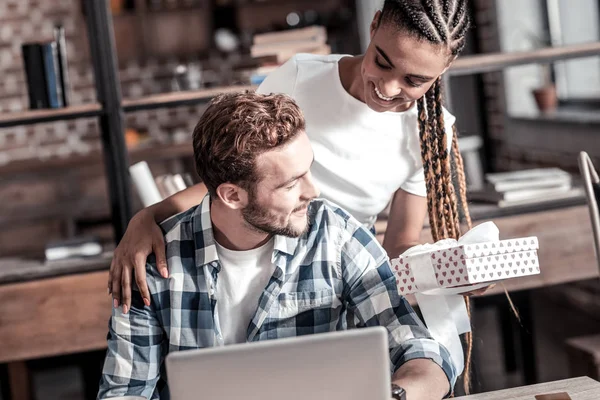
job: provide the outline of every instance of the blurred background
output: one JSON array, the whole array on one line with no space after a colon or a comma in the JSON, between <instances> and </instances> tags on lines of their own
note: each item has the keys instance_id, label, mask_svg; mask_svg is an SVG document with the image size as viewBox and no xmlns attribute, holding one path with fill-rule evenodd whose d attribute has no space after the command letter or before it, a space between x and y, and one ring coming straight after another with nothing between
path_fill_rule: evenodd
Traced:
<instances>
[{"instance_id":1,"label":"blurred background","mask_svg":"<svg viewBox=\"0 0 600 400\"><path fill-rule=\"evenodd\" d=\"M161 199L199 181L193 167L191 133L208 100L218 92L254 88L274 69L298 52L359 54L368 46L368 27L382 0L1 0L0 5L0 316L0 399L94 399L105 346L110 303L105 286L112 251L130 216L147 204L129 181L129 166L140 162L138 177L154 183ZM584 149L596 165L600 165L600 6L599 0L469 0L473 24L464 53L446 75L447 106L457 118L474 220L495 219L508 236L539 236L542 275L510 289L522 319L518 320L510 310L502 288L474 301L475 357L474 390L486 391L584 374L598 378L600 362L600 287L586 200L577 165L577 154ZM386 216L383 212L376 228L381 236L385 230Z\"/></svg>"}]
</instances>

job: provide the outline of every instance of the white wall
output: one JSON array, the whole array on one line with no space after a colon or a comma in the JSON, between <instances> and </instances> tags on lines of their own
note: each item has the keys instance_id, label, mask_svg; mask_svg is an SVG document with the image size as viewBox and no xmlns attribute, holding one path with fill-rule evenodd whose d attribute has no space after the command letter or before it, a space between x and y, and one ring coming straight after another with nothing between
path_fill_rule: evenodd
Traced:
<instances>
[{"instance_id":1,"label":"white wall","mask_svg":"<svg viewBox=\"0 0 600 400\"><path fill-rule=\"evenodd\" d=\"M365 52L370 40L370 35L369 30L370 24L376 11L381 9L383 4L383 0L356 0L356 5L358 21L359 33L361 45L361 52Z\"/></svg>"},{"instance_id":2,"label":"white wall","mask_svg":"<svg viewBox=\"0 0 600 400\"><path fill-rule=\"evenodd\" d=\"M543 33L543 22L544 14L540 0L496 0L501 52L528 51L540 46L532 39L532 35L538 36ZM533 113L538 111L531 90L539 86L542 81L540 68L537 64L509 68L504 70L504 81L506 96L507 115L517 115Z\"/></svg>"},{"instance_id":3,"label":"white wall","mask_svg":"<svg viewBox=\"0 0 600 400\"><path fill-rule=\"evenodd\" d=\"M549 5L556 5L560 35L558 44L566 45L598 41L600 37L600 17L598 7L598 0L548 0ZM557 76L559 93L560 97L576 97L580 98L591 97L598 97L600 93L600 57L593 57L564 61L564 67L557 69L557 74L564 74L564 76Z\"/></svg>"}]
</instances>

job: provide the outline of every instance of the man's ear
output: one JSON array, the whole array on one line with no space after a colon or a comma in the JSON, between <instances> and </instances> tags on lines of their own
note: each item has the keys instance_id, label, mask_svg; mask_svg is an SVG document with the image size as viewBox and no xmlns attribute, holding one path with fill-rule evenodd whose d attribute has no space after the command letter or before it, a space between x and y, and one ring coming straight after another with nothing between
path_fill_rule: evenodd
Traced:
<instances>
[{"instance_id":1,"label":"man's ear","mask_svg":"<svg viewBox=\"0 0 600 400\"><path fill-rule=\"evenodd\" d=\"M248 192L244 189L236 184L228 183L223 183L217 187L216 192L217 196L222 203L227 207L233 210L237 210L242 209L246 207L248 203Z\"/></svg>"},{"instance_id":2,"label":"man's ear","mask_svg":"<svg viewBox=\"0 0 600 400\"><path fill-rule=\"evenodd\" d=\"M370 39L372 40L379 25L381 17L381 12L379 9L375 14L373 19L370 25Z\"/></svg>"}]
</instances>

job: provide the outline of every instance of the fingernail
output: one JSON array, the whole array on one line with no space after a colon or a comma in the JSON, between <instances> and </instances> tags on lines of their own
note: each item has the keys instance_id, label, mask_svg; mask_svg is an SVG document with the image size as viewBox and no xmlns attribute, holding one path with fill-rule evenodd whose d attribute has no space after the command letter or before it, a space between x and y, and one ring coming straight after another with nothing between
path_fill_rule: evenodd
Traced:
<instances>
[{"instance_id":1,"label":"fingernail","mask_svg":"<svg viewBox=\"0 0 600 400\"><path fill-rule=\"evenodd\" d=\"M168 274L166 270L163 269L161 272L161 274L163 277L164 278L168 278Z\"/></svg>"},{"instance_id":2,"label":"fingernail","mask_svg":"<svg viewBox=\"0 0 600 400\"><path fill-rule=\"evenodd\" d=\"M146 306L150 306L150 300L146 298L144 298L144 303Z\"/></svg>"},{"instance_id":3,"label":"fingernail","mask_svg":"<svg viewBox=\"0 0 600 400\"><path fill-rule=\"evenodd\" d=\"M119 304L117 299L113 299L113 304L114 308L118 308Z\"/></svg>"},{"instance_id":4,"label":"fingernail","mask_svg":"<svg viewBox=\"0 0 600 400\"><path fill-rule=\"evenodd\" d=\"M128 310L128 309L127 305L123 305L123 313L126 314L127 314Z\"/></svg>"}]
</instances>

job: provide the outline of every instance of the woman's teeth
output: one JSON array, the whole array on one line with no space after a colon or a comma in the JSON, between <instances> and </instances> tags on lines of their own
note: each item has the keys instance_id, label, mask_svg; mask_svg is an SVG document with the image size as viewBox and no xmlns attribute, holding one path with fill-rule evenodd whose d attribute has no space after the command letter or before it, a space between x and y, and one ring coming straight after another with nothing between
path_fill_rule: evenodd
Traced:
<instances>
[{"instance_id":1,"label":"woman's teeth","mask_svg":"<svg viewBox=\"0 0 600 400\"><path fill-rule=\"evenodd\" d=\"M382 100L387 101L392 101L395 99L393 98L384 96L378 89L376 86L374 86L376 95Z\"/></svg>"}]
</instances>

